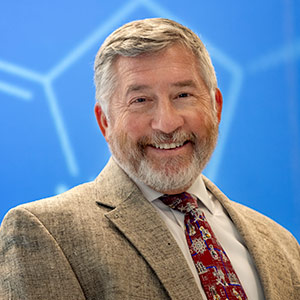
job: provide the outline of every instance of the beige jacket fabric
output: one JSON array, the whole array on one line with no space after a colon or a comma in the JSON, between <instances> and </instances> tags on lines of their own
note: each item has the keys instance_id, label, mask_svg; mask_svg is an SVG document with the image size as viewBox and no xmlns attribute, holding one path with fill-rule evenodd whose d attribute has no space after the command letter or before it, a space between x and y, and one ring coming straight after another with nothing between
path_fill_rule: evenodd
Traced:
<instances>
[{"instance_id":1,"label":"beige jacket fabric","mask_svg":"<svg viewBox=\"0 0 300 300\"><path fill-rule=\"evenodd\" d=\"M6 216L0 228L0 299L45 300L51 299L60 300L108 299L113 300L173 299L184 300L202 299L192 274L179 247L154 208L143 196L138 188L111 159L108 164L95 181L78 186L67 192L57 196L23 205L11 210ZM300 299L300 246L291 234L270 219L250 209L231 201L216 187L204 177L207 188L216 196L226 209L244 239L257 267L264 290L265 296L267 300Z\"/></svg>"}]
</instances>

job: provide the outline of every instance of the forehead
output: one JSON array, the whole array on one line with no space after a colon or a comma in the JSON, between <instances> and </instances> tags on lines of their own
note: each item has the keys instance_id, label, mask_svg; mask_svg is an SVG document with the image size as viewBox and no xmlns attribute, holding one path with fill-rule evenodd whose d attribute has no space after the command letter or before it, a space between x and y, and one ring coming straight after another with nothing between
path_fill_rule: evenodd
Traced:
<instances>
[{"instance_id":1,"label":"forehead","mask_svg":"<svg viewBox=\"0 0 300 300\"><path fill-rule=\"evenodd\" d=\"M145 83L145 81L153 84L173 81L190 80L201 80L200 77L199 66L198 61L192 51L181 45L176 44L158 52L142 54L135 57L129 57L119 56L114 63L114 68L117 78L117 83L121 85L136 84L136 83L141 84Z\"/></svg>"}]
</instances>

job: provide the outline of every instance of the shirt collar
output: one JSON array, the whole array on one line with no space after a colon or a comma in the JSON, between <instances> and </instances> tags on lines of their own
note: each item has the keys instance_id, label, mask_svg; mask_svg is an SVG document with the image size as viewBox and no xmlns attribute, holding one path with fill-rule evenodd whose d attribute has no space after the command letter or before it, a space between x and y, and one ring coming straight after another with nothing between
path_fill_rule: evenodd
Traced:
<instances>
[{"instance_id":1,"label":"shirt collar","mask_svg":"<svg viewBox=\"0 0 300 300\"><path fill-rule=\"evenodd\" d=\"M202 178L201 173L196 179L192 185L186 192L192 194L197 197L208 210L213 214L214 210L214 204L209 196L209 195L204 182ZM156 191L151 188L140 181L136 179L134 180L137 185L146 199L150 202L151 202L163 195L163 194Z\"/></svg>"}]
</instances>

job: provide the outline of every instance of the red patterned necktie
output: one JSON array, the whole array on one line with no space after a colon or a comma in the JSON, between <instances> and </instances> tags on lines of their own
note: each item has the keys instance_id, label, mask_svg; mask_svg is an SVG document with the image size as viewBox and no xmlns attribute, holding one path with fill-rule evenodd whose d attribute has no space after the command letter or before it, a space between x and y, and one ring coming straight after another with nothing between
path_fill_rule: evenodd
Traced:
<instances>
[{"instance_id":1,"label":"red patterned necktie","mask_svg":"<svg viewBox=\"0 0 300 300\"><path fill-rule=\"evenodd\" d=\"M198 207L197 198L187 193L182 193L175 195L165 195L159 198L166 205L185 214L184 221L186 228L185 233L190 252L198 273L203 288L208 299L209 300L243 300L248 299L235 271L234 270L228 257L215 236L203 213Z\"/></svg>"}]
</instances>

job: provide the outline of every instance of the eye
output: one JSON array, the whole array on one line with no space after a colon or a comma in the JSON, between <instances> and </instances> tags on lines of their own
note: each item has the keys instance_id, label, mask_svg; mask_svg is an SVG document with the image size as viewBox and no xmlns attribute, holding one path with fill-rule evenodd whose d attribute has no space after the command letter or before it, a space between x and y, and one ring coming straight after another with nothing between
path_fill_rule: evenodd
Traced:
<instances>
[{"instance_id":1,"label":"eye","mask_svg":"<svg viewBox=\"0 0 300 300\"><path fill-rule=\"evenodd\" d=\"M188 97L191 95L188 93L182 93L178 95L178 98L183 98Z\"/></svg>"},{"instance_id":2,"label":"eye","mask_svg":"<svg viewBox=\"0 0 300 300\"><path fill-rule=\"evenodd\" d=\"M144 98L140 97L142 98L138 98L133 101L135 103L141 103L146 102L146 98Z\"/></svg>"},{"instance_id":3,"label":"eye","mask_svg":"<svg viewBox=\"0 0 300 300\"><path fill-rule=\"evenodd\" d=\"M139 110L144 109L149 109L154 102L153 96L146 95L142 94L143 95L132 95L132 97L128 99L128 107L132 108L130 109L135 109Z\"/></svg>"},{"instance_id":4,"label":"eye","mask_svg":"<svg viewBox=\"0 0 300 300\"><path fill-rule=\"evenodd\" d=\"M149 103L151 102L149 98L147 97L135 97L137 98L132 98L129 103L129 105L134 105L132 106L139 107L144 106Z\"/></svg>"}]
</instances>

